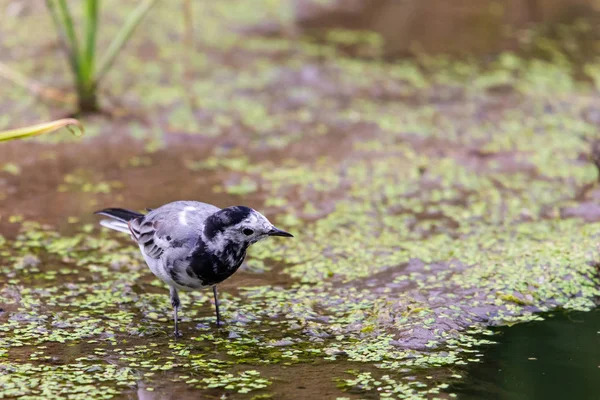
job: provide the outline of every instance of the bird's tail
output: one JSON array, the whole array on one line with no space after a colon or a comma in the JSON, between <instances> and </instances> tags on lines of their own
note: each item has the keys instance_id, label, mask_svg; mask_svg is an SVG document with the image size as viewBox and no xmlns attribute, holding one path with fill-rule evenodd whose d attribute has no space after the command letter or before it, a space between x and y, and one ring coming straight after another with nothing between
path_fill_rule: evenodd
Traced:
<instances>
[{"instance_id":1,"label":"bird's tail","mask_svg":"<svg viewBox=\"0 0 600 400\"><path fill-rule=\"evenodd\" d=\"M105 227L122 232L127 233L131 233L128 224L128 222L136 218L143 217L143 214L134 211L118 208L109 208L98 211L96 211L95 214L103 215L113 218L109 220L105 219L100 221L100 224Z\"/></svg>"}]
</instances>

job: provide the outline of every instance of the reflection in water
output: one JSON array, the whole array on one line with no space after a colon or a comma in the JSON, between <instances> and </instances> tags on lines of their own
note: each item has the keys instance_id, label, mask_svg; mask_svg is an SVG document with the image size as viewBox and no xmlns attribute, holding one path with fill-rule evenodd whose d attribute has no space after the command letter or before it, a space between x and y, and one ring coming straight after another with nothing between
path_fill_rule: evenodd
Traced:
<instances>
[{"instance_id":1,"label":"reflection in water","mask_svg":"<svg viewBox=\"0 0 600 400\"><path fill-rule=\"evenodd\" d=\"M466 377L466 382L453 388L459 394L461 399L595 399L600 398L600 309L586 313L556 313L547 315L547 320L496 329L500 334L494 337L498 344L490 346L486 351L483 362L472 366Z\"/></svg>"}]
</instances>

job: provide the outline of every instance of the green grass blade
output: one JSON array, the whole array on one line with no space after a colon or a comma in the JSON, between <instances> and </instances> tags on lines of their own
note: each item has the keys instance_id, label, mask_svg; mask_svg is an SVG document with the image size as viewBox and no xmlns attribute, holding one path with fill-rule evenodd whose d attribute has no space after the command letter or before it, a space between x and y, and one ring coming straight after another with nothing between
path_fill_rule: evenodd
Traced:
<instances>
[{"instance_id":1,"label":"green grass blade","mask_svg":"<svg viewBox=\"0 0 600 400\"><path fill-rule=\"evenodd\" d=\"M61 21L61 19L56 7L56 0L46 0L47 8L51 16L54 25L58 35L61 46L64 50L69 61L71 67L74 73L76 73L78 68L75 54L74 54L69 42L66 37L65 28Z\"/></svg>"},{"instance_id":2,"label":"green grass blade","mask_svg":"<svg viewBox=\"0 0 600 400\"><path fill-rule=\"evenodd\" d=\"M0 142L5 141L22 138L30 137L52 132L64 127L70 130L73 134L77 134L73 127L76 127L80 135L84 135L84 126L76 119L67 118L54 121L11 130L0 131Z\"/></svg>"},{"instance_id":3,"label":"green grass blade","mask_svg":"<svg viewBox=\"0 0 600 400\"><path fill-rule=\"evenodd\" d=\"M56 0L58 1L62 27L64 28L65 36L68 41L72 58L72 62L75 68L76 76L78 82L80 82L81 74L81 55L75 31L73 20L65 0Z\"/></svg>"},{"instance_id":4,"label":"green grass blade","mask_svg":"<svg viewBox=\"0 0 600 400\"><path fill-rule=\"evenodd\" d=\"M130 15L123 27L111 43L107 51L103 57L99 65L97 75L95 82L97 84L110 68L122 48L140 22L157 0L143 0Z\"/></svg>"},{"instance_id":5,"label":"green grass blade","mask_svg":"<svg viewBox=\"0 0 600 400\"><path fill-rule=\"evenodd\" d=\"M98 0L86 0L86 14L85 18L86 22L85 29L86 29L85 34L84 62L82 66L82 79L86 86L92 86L94 78L96 40L98 16Z\"/></svg>"}]
</instances>

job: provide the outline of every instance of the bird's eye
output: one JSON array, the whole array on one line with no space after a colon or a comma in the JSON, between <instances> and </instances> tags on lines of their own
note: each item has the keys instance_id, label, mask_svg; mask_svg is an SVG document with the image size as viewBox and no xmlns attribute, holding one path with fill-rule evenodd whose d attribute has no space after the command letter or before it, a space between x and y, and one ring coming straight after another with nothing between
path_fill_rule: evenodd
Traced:
<instances>
[{"instance_id":1,"label":"bird's eye","mask_svg":"<svg viewBox=\"0 0 600 400\"><path fill-rule=\"evenodd\" d=\"M246 229L243 230L243 234L247 236L249 236L253 234L255 232L251 229L246 228Z\"/></svg>"}]
</instances>

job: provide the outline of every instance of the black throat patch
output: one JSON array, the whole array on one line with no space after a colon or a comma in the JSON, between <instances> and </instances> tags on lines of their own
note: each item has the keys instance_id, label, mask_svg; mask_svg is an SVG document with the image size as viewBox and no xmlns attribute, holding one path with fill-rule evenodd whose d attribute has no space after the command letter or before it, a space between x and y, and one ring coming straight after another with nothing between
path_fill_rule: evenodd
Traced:
<instances>
[{"instance_id":1,"label":"black throat patch","mask_svg":"<svg viewBox=\"0 0 600 400\"><path fill-rule=\"evenodd\" d=\"M203 286L213 285L221 282L233 275L241 265L245 257L248 245L230 242L227 242L222 251L218 253L211 252L200 238L192 254L187 259L189 265L185 272L192 278L198 278Z\"/></svg>"}]
</instances>

